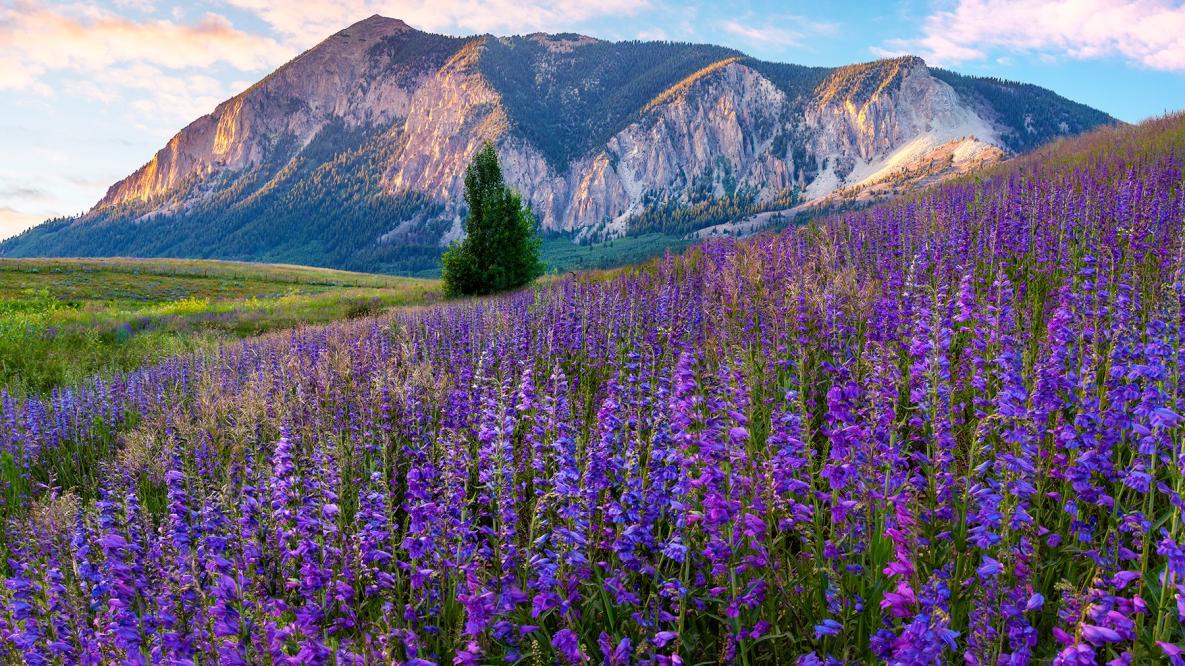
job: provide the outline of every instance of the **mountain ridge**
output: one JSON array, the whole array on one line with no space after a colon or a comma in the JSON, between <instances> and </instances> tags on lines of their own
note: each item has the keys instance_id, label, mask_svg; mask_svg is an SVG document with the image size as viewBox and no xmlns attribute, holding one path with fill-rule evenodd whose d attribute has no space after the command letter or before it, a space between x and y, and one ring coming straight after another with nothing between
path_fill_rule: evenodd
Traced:
<instances>
[{"instance_id":1,"label":"mountain ridge","mask_svg":"<svg viewBox=\"0 0 1185 666\"><path fill-rule=\"evenodd\" d=\"M295 261L331 267L412 272L433 266L443 245L461 234L461 177L470 157L487 139L497 144L509 180L531 204L546 232L563 233L588 241L656 231L677 236L758 212L843 197L872 197L966 171L1063 135L1075 134L1115 119L1037 87L931 69L914 55L829 69L760 61L723 46L666 42L610 42L574 33L455 37L422 32L399 20L374 15L330 36L179 131L144 166L110 187L106 195L83 216L48 222L0 245L0 256L117 254Z\"/></svg>"}]
</instances>

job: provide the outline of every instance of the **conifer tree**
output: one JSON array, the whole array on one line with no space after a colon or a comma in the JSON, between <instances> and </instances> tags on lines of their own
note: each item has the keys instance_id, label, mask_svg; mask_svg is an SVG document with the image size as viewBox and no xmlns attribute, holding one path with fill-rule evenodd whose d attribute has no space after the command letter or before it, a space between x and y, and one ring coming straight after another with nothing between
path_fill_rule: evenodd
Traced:
<instances>
[{"instance_id":1,"label":"conifer tree","mask_svg":"<svg viewBox=\"0 0 1185 666\"><path fill-rule=\"evenodd\" d=\"M523 204L520 195L505 184L496 152L492 144L487 141L465 171L465 198L469 213L463 224L466 237L452 244L441 259L446 296L454 296L488 294L524 286L543 273L543 267L539 257L540 240L536 232L535 220L529 208Z\"/></svg>"}]
</instances>

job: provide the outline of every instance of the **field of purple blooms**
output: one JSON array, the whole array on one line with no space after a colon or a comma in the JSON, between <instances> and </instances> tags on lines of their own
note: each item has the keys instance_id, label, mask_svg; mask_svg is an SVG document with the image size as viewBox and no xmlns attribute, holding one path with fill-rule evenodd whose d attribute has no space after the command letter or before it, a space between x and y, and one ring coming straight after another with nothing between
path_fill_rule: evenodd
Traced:
<instances>
[{"instance_id":1,"label":"field of purple blooms","mask_svg":"<svg viewBox=\"0 0 1185 666\"><path fill-rule=\"evenodd\" d=\"M0 661L16 663L367 663L848 664L1185 663L1184 387L1185 351L1185 117L1170 117L1135 128L1111 129L918 196L746 242L722 241L611 277L571 279L506 297L400 311L396 316L307 329L227 346L216 357L182 357L103 382L0 405L0 514L7 520L0 601Z\"/></svg>"}]
</instances>

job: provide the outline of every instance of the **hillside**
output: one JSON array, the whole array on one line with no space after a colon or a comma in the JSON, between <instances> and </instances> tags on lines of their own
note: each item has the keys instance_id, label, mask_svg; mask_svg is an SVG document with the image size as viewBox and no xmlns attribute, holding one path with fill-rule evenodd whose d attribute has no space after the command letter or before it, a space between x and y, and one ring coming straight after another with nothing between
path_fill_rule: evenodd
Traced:
<instances>
[{"instance_id":1,"label":"hillside","mask_svg":"<svg viewBox=\"0 0 1185 666\"><path fill-rule=\"evenodd\" d=\"M370 316L395 306L420 304L439 299L439 285L432 281L304 267L201 260L121 259L0 259L0 388L8 394L41 393L89 379L92 375L126 372L183 352L211 351L223 342L307 324Z\"/></svg>"},{"instance_id":2,"label":"hillside","mask_svg":"<svg viewBox=\"0 0 1185 666\"><path fill-rule=\"evenodd\" d=\"M573 34L456 38L420 32L397 20L375 16L341 31L183 129L143 167L111 187L91 211L77 218L52 220L0 245L0 256L178 256L278 262L407 273L433 271L444 244L460 235L462 171L486 139L496 143L509 181L527 197L546 234L588 244L626 236L659 235L668 243L701 228L846 192L908 189L980 167L1059 136L1076 134L1114 119L1041 88L932 70L918 58L898 58L831 69L763 62L718 46L659 42L608 42Z\"/></svg>"}]
</instances>

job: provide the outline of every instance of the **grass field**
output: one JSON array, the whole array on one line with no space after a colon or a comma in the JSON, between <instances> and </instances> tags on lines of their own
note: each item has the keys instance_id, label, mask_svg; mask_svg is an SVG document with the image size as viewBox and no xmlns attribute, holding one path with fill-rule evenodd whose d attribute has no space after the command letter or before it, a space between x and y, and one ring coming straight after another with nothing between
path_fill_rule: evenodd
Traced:
<instances>
[{"instance_id":1,"label":"grass field","mask_svg":"<svg viewBox=\"0 0 1185 666\"><path fill-rule=\"evenodd\" d=\"M549 273L559 273L612 268L635 264L660 256L668 249L676 255L692 245L692 241L660 233L650 233L641 235L614 239L606 242L588 245L574 244L570 236L550 236L545 238L541 250L542 258Z\"/></svg>"},{"instance_id":2,"label":"grass field","mask_svg":"<svg viewBox=\"0 0 1185 666\"><path fill-rule=\"evenodd\" d=\"M246 337L298 325L375 314L389 307L429 302L439 298L437 281L293 266L193 260L85 259L0 259L0 385L13 394L44 392L95 374L126 370L173 354L211 348L222 340Z\"/></svg>"}]
</instances>

